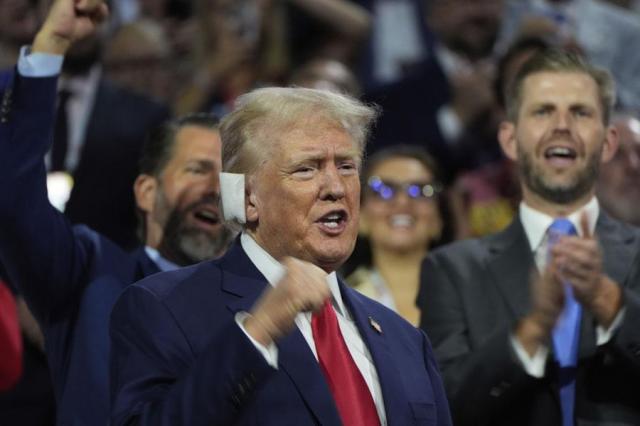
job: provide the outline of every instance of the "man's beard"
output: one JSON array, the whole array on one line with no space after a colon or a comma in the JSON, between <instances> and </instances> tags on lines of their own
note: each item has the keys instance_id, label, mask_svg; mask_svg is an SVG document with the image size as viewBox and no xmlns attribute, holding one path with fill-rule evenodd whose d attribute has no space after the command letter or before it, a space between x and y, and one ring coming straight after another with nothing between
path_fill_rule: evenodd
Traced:
<instances>
[{"instance_id":1,"label":"man's beard","mask_svg":"<svg viewBox=\"0 0 640 426\"><path fill-rule=\"evenodd\" d=\"M530 154L521 150L519 154L518 167L520 176L525 186L534 193L546 200L554 203L563 205L571 203L579 199L589 193L594 187L599 172L600 162L600 152L596 149L587 162L586 167L578 171L571 181L565 184L557 184L552 182L551 178L546 176L543 169L535 165Z\"/></svg>"},{"instance_id":2,"label":"man's beard","mask_svg":"<svg viewBox=\"0 0 640 426\"><path fill-rule=\"evenodd\" d=\"M165 258L179 265L184 266L215 258L223 254L234 235L232 231L222 224L218 232L214 234L188 225L187 216L201 205L206 204L217 203L217 197L207 196L181 209L175 207L171 209L161 190L156 199L156 211L164 211L169 213L164 224L163 237L158 249Z\"/></svg>"}]
</instances>

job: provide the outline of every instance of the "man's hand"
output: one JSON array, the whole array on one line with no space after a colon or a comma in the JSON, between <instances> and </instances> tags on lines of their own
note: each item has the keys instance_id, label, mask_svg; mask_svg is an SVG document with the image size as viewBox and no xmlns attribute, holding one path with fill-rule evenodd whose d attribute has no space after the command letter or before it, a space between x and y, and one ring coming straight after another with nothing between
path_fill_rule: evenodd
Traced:
<instances>
[{"instance_id":1,"label":"man's hand","mask_svg":"<svg viewBox=\"0 0 640 426\"><path fill-rule=\"evenodd\" d=\"M597 241L589 230L587 219L584 214L581 219L582 237L573 236L563 237L551 250L552 255L557 262L559 275L561 279L571 285L576 298L584 308L592 312L599 323L606 328L610 325L621 308L622 302L622 293L620 287L614 282L603 274L602 267L602 251Z\"/></svg>"},{"instance_id":2,"label":"man's hand","mask_svg":"<svg viewBox=\"0 0 640 426\"><path fill-rule=\"evenodd\" d=\"M321 269L313 264L292 258L286 258L282 263L288 272L276 286L265 291L244 324L246 331L253 339L266 346L286 335L292 330L295 324L295 319L298 313L319 310L330 295L330 290L326 280L327 274Z\"/></svg>"},{"instance_id":3,"label":"man's hand","mask_svg":"<svg viewBox=\"0 0 640 426\"><path fill-rule=\"evenodd\" d=\"M530 356L533 356L538 349L540 345L546 344L557 321L564 307L564 289L562 283L558 277L557 268L557 264L552 260L540 277L533 281L531 286L532 304L532 308L531 313L521 320L515 331L515 336Z\"/></svg>"},{"instance_id":4,"label":"man's hand","mask_svg":"<svg viewBox=\"0 0 640 426\"><path fill-rule=\"evenodd\" d=\"M495 101L491 83L494 77L494 69L493 65L487 62L476 64L472 70L459 71L450 77L453 94L453 99L451 104L454 111L464 126L468 125L480 115L484 112L490 109Z\"/></svg>"},{"instance_id":5,"label":"man's hand","mask_svg":"<svg viewBox=\"0 0 640 426\"><path fill-rule=\"evenodd\" d=\"M108 8L104 0L55 0L50 9L44 24L36 36L32 48L32 52L46 53L64 55L73 43L94 33L99 24L108 17Z\"/></svg>"}]
</instances>

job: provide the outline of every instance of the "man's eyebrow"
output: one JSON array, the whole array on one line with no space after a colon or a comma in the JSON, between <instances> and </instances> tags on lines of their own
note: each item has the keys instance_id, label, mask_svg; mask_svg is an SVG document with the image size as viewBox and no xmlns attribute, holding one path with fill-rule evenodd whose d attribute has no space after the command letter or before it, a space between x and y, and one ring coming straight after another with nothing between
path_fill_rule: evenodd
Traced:
<instances>
[{"instance_id":1,"label":"man's eyebrow","mask_svg":"<svg viewBox=\"0 0 640 426\"><path fill-rule=\"evenodd\" d=\"M186 164L189 165L196 165L200 166L204 168L211 169L216 168L216 164L212 161L207 159L189 159Z\"/></svg>"}]
</instances>

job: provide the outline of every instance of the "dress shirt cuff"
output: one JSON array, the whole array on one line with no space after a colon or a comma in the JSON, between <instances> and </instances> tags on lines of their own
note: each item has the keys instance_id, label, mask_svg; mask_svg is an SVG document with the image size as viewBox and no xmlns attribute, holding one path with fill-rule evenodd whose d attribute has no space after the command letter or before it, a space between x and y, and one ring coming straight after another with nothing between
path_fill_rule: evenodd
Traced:
<instances>
[{"instance_id":1,"label":"dress shirt cuff","mask_svg":"<svg viewBox=\"0 0 640 426\"><path fill-rule=\"evenodd\" d=\"M437 113L437 122L442 135L448 144L454 144L462 134L463 126L457 115L449 105L445 105L440 108Z\"/></svg>"},{"instance_id":2,"label":"dress shirt cuff","mask_svg":"<svg viewBox=\"0 0 640 426\"><path fill-rule=\"evenodd\" d=\"M18 62L18 71L21 76L26 77L52 77L60 74L62 67L64 56L44 53L30 53L30 46L23 46L20 51L20 54Z\"/></svg>"},{"instance_id":3,"label":"dress shirt cuff","mask_svg":"<svg viewBox=\"0 0 640 426\"><path fill-rule=\"evenodd\" d=\"M270 345L266 346L261 344L251 337L244 327L244 322L250 315L249 313L242 311L235 314L235 320L238 325L243 332L249 339L255 347L263 356L268 364L275 369L278 369L278 351L277 347L273 341Z\"/></svg>"},{"instance_id":4,"label":"dress shirt cuff","mask_svg":"<svg viewBox=\"0 0 640 426\"><path fill-rule=\"evenodd\" d=\"M527 374L536 378L540 378L544 377L546 360L548 355L549 348L541 344L533 356L530 356L520 343L515 336L512 335L510 339L511 340L511 344L520 362Z\"/></svg>"},{"instance_id":5,"label":"dress shirt cuff","mask_svg":"<svg viewBox=\"0 0 640 426\"><path fill-rule=\"evenodd\" d=\"M596 326L596 342L597 346L603 345L609 342L614 334L620 327L622 323L626 309L622 308L618 313L611 324L607 329L600 325Z\"/></svg>"}]
</instances>

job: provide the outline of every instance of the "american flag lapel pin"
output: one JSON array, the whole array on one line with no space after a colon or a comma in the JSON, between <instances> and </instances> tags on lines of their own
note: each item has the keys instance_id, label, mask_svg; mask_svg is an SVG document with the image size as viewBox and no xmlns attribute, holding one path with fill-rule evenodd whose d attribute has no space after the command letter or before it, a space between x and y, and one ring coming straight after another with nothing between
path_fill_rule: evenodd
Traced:
<instances>
[{"instance_id":1,"label":"american flag lapel pin","mask_svg":"<svg viewBox=\"0 0 640 426\"><path fill-rule=\"evenodd\" d=\"M371 326L378 334L382 334L382 329L380 325L376 320L371 317L369 317L369 322Z\"/></svg>"}]
</instances>

